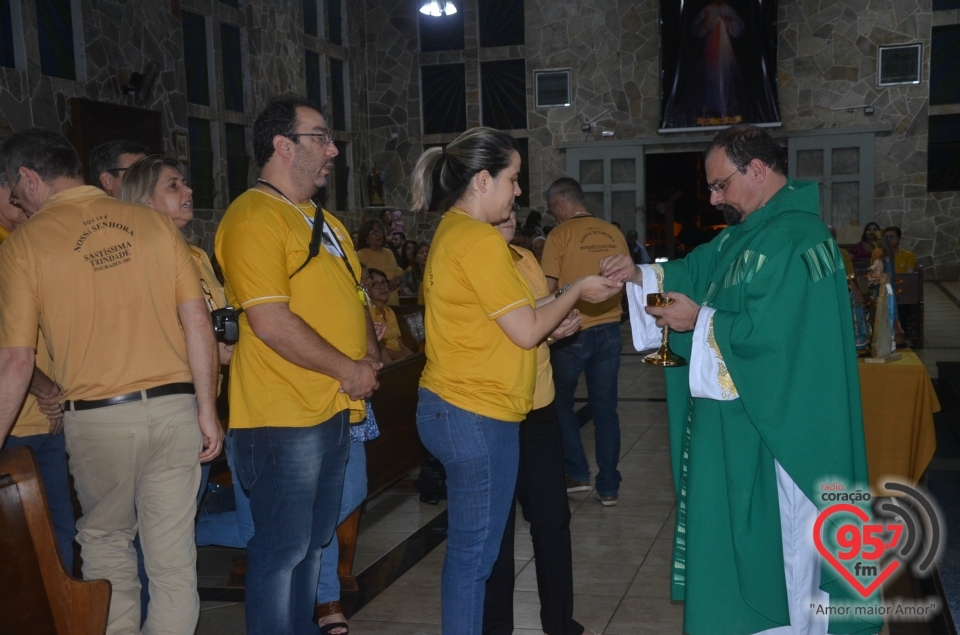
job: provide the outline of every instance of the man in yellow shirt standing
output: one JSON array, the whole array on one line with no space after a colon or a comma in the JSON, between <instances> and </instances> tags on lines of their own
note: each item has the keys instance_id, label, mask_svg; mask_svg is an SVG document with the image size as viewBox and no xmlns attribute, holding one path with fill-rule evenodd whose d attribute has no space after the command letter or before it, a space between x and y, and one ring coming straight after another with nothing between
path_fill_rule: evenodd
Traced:
<instances>
[{"instance_id":1,"label":"man in yellow shirt standing","mask_svg":"<svg viewBox=\"0 0 960 635\"><path fill-rule=\"evenodd\" d=\"M97 188L83 185L79 159L64 135L35 127L6 138L1 150L13 195L31 219L6 239L0 250L0 436L4 438L16 418L34 370L39 325L52 360L51 377L63 386L66 448L83 515L77 525L77 539L82 549L84 578L108 578L112 586L107 635L140 632L140 588L133 539L139 533L152 592L144 631L152 633L193 633L199 614L194 537L195 496L200 480L200 461L212 460L220 451L223 435L216 413L217 348L209 315L189 249L169 218L142 206L116 201Z\"/></svg>"},{"instance_id":2,"label":"man in yellow shirt standing","mask_svg":"<svg viewBox=\"0 0 960 635\"><path fill-rule=\"evenodd\" d=\"M327 183L337 151L323 115L298 96L286 94L271 101L254 123L254 155L261 170L257 185L237 198L228 209L218 229L214 250L223 270L228 303L244 310L239 319L240 335L231 363L230 404L235 466L241 485L248 491L255 532L247 546L246 625L248 635L291 635L317 629L312 620L322 548L334 535L340 504L349 445L349 424L365 417L364 399L378 386L379 348L359 278L361 267L346 230L339 220L314 205L310 199ZM321 618L342 622L342 615Z\"/></svg>"},{"instance_id":3,"label":"man in yellow shirt standing","mask_svg":"<svg viewBox=\"0 0 960 635\"><path fill-rule=\"evenodd\" d=\"M64 437L62 433L63 415L59 405L62 390L49 378L51 362L41 333L38 340L34 375L25 401L6 441L0 440L0 449L7 450L22 446L30 447L34 453L43 483L61 557L68 571L73 571L73 543L76 531L68 480L68 470ZM0 244L28 218L20 206L10 202L10 193L5 170L0 169Z\"/></svg>"},{"instance_id":4,"label":"man in yellow shirt standing","mask_svg":"<svg viewBox=\"0 0 960 635\"><path fill-rule=\"evenodd\" d=\"M581 332L551 346L551 360L556 391L555 401L563 431L568 492L590 491L590 469L586 458L574 405L574 396L580 375L585 375L595 430L597 466L596 491L599 501L606 506L616 505L621 477L617 468L620 452L620 430L617 409L617 383L622 345L620 327L621 305L619 294L597 305L578 301L576 307L583 317ZM598 272L600 259L617 254L630 254L623 235L617 227L590 214L585 207L582 188L576 180L564 176L553 183L546 193L548 209L560 224L548 235L541 262L551 292L583 277Z\"/></svg>"}]
</instances>

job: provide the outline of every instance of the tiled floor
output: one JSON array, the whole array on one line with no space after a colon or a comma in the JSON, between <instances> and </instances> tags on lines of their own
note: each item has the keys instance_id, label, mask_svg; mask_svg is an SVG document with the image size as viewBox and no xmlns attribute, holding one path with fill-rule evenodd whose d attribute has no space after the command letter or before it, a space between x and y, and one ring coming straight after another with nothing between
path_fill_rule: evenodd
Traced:
<instances>
[{"instance_id":1,"label":"tiled floor","mask_svg":"<svg viewBox=\"0 0 960 635\"><path fill-rule=\"evenodd\" d=\"M653 633L662 635L682 633L682 605L671 603L668 597L668 570L672 541L675 500L670 467L669 446L662 370L644 364L629 343L629 327L624 325L625 343L619 380L622 439L620 505L611 508L601 507L593 492L571 495L575 603L574 616L591 631L614 635ZM366 605L351 620L352 635L431 635L440 633L440 577L445 545L438 547ZM430 520L442 509L420 503L413 495L391 493L372 503L365 515L359 539L357 573L416 528ZM936 361L960 360L960 309L934 284L926 284L926 349L919 352L933 375ZM515 633L525 635L541 634L532 547L527 525L518 514L516 544ZM204 604L198 634L242 633L242 605ZM593 455L593 427L591 422L582 429L588 456ZM960 298L960 282L946 288ZM578 396L586 397L582 384Z\"/></svg>"},{"instance_id":2,"label":"tiled floor","mask_svg":"<svg viewBox=\"0 0 960 635\"><path fill-rule=\"evenodd\" d=\"M669 603L667 580L675 502L669 461L666 404L662 402L621 401L619 408L622 431L622 448L620 501L618 507L601 507L593 492L571 495L575 606L575 618L589 629L611 634L680 632L682 617L681 606ZM442 545L365 607L351 620L351 634L439 633L440 613L439 592L443 550ZM528 525L518 516L515 554L517 575L515 601L515 633L540 633L539 607L532 547ZM662 399L664 392L662 370L643 364L640 356L633 354L622 357L619 386L622 398ZM593 425L583 427L584 441L588 456L593 455Z\"/></svg>"}]
</instances>

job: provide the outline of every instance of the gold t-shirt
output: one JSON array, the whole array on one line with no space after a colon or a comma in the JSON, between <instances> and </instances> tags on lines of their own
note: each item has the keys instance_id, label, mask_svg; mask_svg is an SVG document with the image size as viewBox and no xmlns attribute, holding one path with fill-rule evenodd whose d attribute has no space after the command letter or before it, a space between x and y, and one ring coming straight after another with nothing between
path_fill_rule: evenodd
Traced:
<instances>
[{"instance_id":1,"label":"gold t-shirt","mask_svg":"<svg viewBox=\"0 0 960 635\"><path fill-rule=\"evenodd\" d=\"M914 253L901 248L894 260L895 273L906 273L908 268L917 269L917 261Z\"/></svg>"},{"instance_id":2,"label":"gold t-shirt","mask_svg":"<svg viewBox=\"0 0 960 635\"><path fill-rule=\"evenodd\" d=\"M400 341L401 334L399 324L395 313L390 307L385 305L382 311L372 303L369 306L372 321L386 325L386 330L383 339L384 345L387 349L399 352L401 350Z\"/></svg>"},{"instance_id":3,"label":"gold t-shirt","mask_svg":"<svg viewBox=\"0 0 960 635\"><path fill-rule=\"evenodd\" d=\"M359 360L367 353L365 308L358 298L355 281L339 255L334 256L322 245L318 255L291 279L307 258L312 230L307 220L314 217L313 205L296 207L273 194L251 188L230 205L217 231L214 250L224 275L227 300L231 306L245 308L272 302L283 302L331 345L351 359ZM309 427L326 421L342 410L351 409L351 419L359 421L364 405L339 392L340 384L336 379L298 366L281 357L254 334L244 312L239 319L240 336L232 358L229 394L232 428L285 427ZM355 273L359 275L360 263L352 247L348 232L338 219L328 212L323 215L346 254Z\"/></svg>"},{"instance_id":4,"label":"gold t-shirt","mask_svg":"<svg viewBox=\"0 0 960 635\"><path fill-rule=\"evenodd\" d=\"M558 280L557 285L561 287L583 277L599 273L600 259L617 254L630 254L624 238L615 226L593 216L584 216L569 219L553 229L547 237L541 262L544 275ZM606 323L618 322L621 314L621 296L617 294L603 303L593 304L581 301L575 305L583 316L582 329Z\"/></svg>"},{"instance_id":5,"label":"gold t-shirt","mask_svg":"<svg viewBox=\"0 0 960 635\"><path fill-rule=\"evenodd\" d=\"M10 433L12 436L23 437L49 433L50 420L40 411L36 398L28 392L25 401ZM35 366L50 377L52 373L51 368L52 363L44 340L42 331L38 331Z\"/></svg>"},{"instance_id":6,"label":"gold t-shirt","mask_svg":"<svg viewBox=\"0 0 960 635\"><path fill-rule=\"evenodd\" d=\"M491 225L477 221L462 211L452 208L441 219L431 246L422 287L425 298L426 364L419 384L453 405L468 411L503 421L520 422L531 409L536 377L536 352L519 348L510 340L494 320L524 305L535 306L535 301L516 269L509 249L501 236Z\"/></svg>"},{"instance_id":7,"label":"gold t-shirt","mask_svg":"<svg viewBox=\"0 0 960 635\"><path fill-rule=\"evenodd\" d=\"M531 251L515 245L509 245L514 253L514 260L517 269L528 286L534 298L538 299L549 295L549 289L540 265ZM536 383L533 400L533 409L545 408L555 399L555 388L552 376L552 369L550 361L550 348L546 342L541 342L537 349L537 368Z\"/></svg>"},{"instance_id":8,"label":"gold t-shirt","mask_svg":"<svg viewBox=\"0 0 960 635\"><path fill-rule=\"evenodd\" d=\"M192 382L183 335L177 312L177 305L203 297L197 272L189 248L169 217L144 206L120 201L91 186L80 186L54 194L37 214L15 232L0 247L0 347L36 347L40 323L53 361L51 376L63 387L68 400L97 400L175 382Z\"/></svg>"},{"instance_id":9,"label":"gold t-shirt","mask_svg":"<svg viewBox=\"0 0 960 635\"><path fill-rule=\"evenodd\" d=\"M10 436L23 437L49 433L49 420L40 411L36 398L28 392L19 414L10 432ZM36 348L35 366L50 377L51 374L51 361L42 332L38 330L38 339ZM0 243L12 233L0 225Z\"/></svg>"},{"instance_id":10,"label":"gold t-shirt","mask_svg":"<svg viewBox=\"0 0 960 635\"><path fill-rule=\"evenodd\" d=\"M367 267L377 269L383 272L387 277L391 281L403 275L403 269L397 264L393 252L389 249L384 247L378 252L368 248L360 249L357 253L360 262ZM399 296L397 290L392 290L388 299L387 304L397 306L399 305Z\"/></svg>"}]
</instances>

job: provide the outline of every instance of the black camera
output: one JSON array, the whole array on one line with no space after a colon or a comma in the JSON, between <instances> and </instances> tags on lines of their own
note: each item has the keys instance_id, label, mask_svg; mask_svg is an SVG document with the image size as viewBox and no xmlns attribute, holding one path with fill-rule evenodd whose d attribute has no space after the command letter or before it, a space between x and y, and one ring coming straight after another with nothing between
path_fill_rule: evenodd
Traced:
<instances>
[{"instance_id":1,"label":"black camera","mask_svg":"<svg viewBox=\"0 0 960 635\"><path fill-rule=\"evenodd\" d=\"M215 333L216 339L220 342L227 344L233 344L239 340L239 316L242 310L235 309L231 307L221 309L217 309L211 312L211 316Z\"/></svg>"}]
</instances>

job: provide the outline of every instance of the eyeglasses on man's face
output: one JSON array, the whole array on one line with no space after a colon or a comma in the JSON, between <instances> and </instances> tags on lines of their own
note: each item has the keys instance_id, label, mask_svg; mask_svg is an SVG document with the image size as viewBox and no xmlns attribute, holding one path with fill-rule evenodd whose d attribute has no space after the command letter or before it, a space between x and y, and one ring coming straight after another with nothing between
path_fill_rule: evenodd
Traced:
<instances>
[{"instance_id":1,"label":"eyeglasses on man's face","mask_svg":"<svg viewBox=\"0 0 960 635\"><path fill-rule=\"evenodd\" d=\"M330 133L328 132L314 133L293 133L286 135L289 138L294 139L301 137L311 137L316 139L321 146L325 146L330 144L332 140Z\"/></svg>"},{"instance_id":2,"label":"eyeglasses on man's face","mask_svg":"<svg viewBox=\"0 0 960 635\"><path fill-rule=\"evenodd\" d=\"M387 281L383 280L377 280L373 282L370 284L371 288L382 288L386 289L389 285Z\"/></svg>"},{"instance_id":3,"label":"eyeglasses on man's face","mask_svg":"<svg viewBox=\"0 0 960 635\"><path fill-rule=\"evenodd\" d=\"M112 168L105 171L111 175L115 178L119 178L120 174L130 168L124 167L118 167L116 168Z\"/></svg>"},{"instance_id":4,"label":"eyeglasses on man's face","mask_svg":"<svg viewBox=\"0 0 960 635\"><path fill-rule=\"evenodd\" d=\"M708 184L707 188L709 193L722 193L724 190L728 181L736 174L742 171L744 166L742 165L736 168L734 172L720 182L712 184Z\"/></svg>"}]
</instances>

